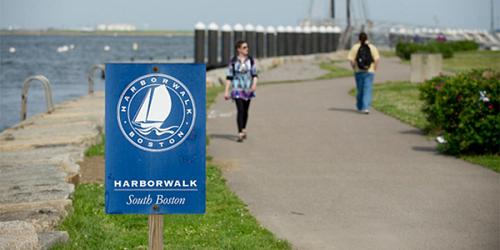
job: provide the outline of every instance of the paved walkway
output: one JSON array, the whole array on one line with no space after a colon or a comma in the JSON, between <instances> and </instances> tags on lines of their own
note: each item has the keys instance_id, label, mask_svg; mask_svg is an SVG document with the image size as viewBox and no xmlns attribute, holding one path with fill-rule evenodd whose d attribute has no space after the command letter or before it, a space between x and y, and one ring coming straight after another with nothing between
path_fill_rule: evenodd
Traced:
<instances>
[{"instance_id":1,"label":"paved walkway","mask_svg":"<svg viewBox=\"0 0 500 250\"><path fill-rule=\"evenodd\" d=\"M435 150L435 143L426 139L418 130L374 110L370 115L362 115L354 111L354 98L346 94L354 85L352 77L332 80L312 81L300 83L261 86L258 90L256 99L252 102L248 127L249 137L244 143L236 143L235 107L233 103L223 101L220 97L210 112L207 128L211 140L208 153L223 165L224 173L232 190L244 201L260 223L280 237L289 240L296 249L500 249L500 188L499 173L450 157L439 155ZM409 79L409 66L399 65L395 59L384 59L375 81L400 80ZM279 74L295 75L278 67Z\"/></svg>"}]
</instances>

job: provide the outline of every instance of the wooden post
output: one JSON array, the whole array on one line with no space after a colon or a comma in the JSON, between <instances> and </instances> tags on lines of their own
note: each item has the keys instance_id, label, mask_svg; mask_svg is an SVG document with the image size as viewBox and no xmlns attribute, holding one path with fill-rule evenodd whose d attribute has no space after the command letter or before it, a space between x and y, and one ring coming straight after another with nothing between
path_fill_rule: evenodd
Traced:
<instances>
[{"instance_id":1,"label":"wooden post","mask_svg":"<svg viewBox=\"0 0 500 250\"><path fill-rule=\"evenodd\" d=\"M162 250L163 248L163 215L150 214L149 217L148 221L149 229L149 250Z\"/></svg>"}]
</instances>

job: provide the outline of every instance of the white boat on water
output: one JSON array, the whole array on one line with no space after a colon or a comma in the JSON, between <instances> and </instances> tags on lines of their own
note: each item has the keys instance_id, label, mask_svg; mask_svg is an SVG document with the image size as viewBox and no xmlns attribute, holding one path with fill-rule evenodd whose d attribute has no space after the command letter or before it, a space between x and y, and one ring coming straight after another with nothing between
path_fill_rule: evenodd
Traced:
<instances>
[{"instance_id":1,"label":"white boat on water","mask_svg":"<svg viewBox=\"0 0 500 250\"><path fill-rule=\"evenodd\" d=\"M69 50L69 46L65 45L63 46L61 46L57 48L57 52L61 53L68 52Z\"/></svg>"},{"instance_id":2,"label":"white boat on water","mask_svg":"<svg viewBox=\"0 0 500 250\"><path fill-rule=\"evenodd\" d=\"M158 86L149 88L147 93L142 102L138 112L133 120L133 124L135 125L137 130L142 134L146 135L149 134L154 130L157 135L161 135L167 133L173 134L175 132L171 129L175 129L179 126L173 126L166 128L161 127L170 114L171 110L172 103L170 95L165 85L160 85Z\"/></svg>"}]
</instances>

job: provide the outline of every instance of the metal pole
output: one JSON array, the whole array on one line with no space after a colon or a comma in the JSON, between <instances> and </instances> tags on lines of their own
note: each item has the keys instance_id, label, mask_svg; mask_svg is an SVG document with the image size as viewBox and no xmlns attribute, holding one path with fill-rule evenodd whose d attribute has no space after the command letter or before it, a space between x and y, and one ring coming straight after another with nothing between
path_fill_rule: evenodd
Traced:
<instances>
[{"instance_id":1,"label":"metal pole","mask_svg":"<svg viewBox=\"0 0 500 250\"><path fill-rule=\"evenodd\" d=\"M491 0L491 32L493 35L494 31L494 2L495 1Z\"/></svg>"},{"instance_id":2,"label":"metal pole","mask_svg":"<svg viewBox=\"0 0 500 250\"><path fill-rule=\"evenodd\" d=\"M335 0L331 0L330 3L331 4L330 9L330 16L332 20L335 19Z\"/></svg>"},{"instance_id":3,"label":"metal pole","mask_svg":"<svg viewBox=\"0 0 500 250\"><path fill-rule=\"evenodd\" d=\"M163 250L163 223L163 215L159 214L150 214L148 219L149 235L149 249L152 250Z\"/></svg>"},{"instance_id":4,"label":"metal pole","mask_svg":"<svg viewBox=\"0 0 500 250\"><path fill-rule=\"evenodd\" d=\"M347 10L346 8L347 14L346 12L347 22L347 26L350 27L351 25L351 1L349 0L347 0L347 5L346 3Z\"/></svg>"},{"instance_id":5,"label":"metal pole","mask_svg":"<svg viewBox=\"0 0 500 250\"><path fill-rule=\"evenodd\" d=\"M347 0L347 25L345 41L345 48L348 49L351 47L351 38L352 34L351 21L351 1L349 0Z\"/></svg>"}]
</instances>

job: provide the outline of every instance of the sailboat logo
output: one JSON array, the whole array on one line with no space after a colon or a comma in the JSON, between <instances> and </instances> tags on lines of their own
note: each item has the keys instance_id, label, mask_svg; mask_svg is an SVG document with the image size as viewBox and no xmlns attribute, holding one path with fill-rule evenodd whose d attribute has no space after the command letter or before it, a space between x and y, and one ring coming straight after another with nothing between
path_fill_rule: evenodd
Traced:
<instances>
[{"instance_id":1,"label":"sailboat logo","mask_svg":"<svg viewBox=\"0 0 500 250\"><path fill-rule=\"evenodd\" d=\"M195 102L189 90L182 82L171 76L163 74L150 74L138 78L128 85L122 93L117 106L118 117L118 124L125 138L135 146L144 150L154 152L159 152L169 150L174 148L181 144L189 135L194 124L196 114L195 109Z\"/></svg>"},{"instance_id":2,"label":"sailboat logo","mask_svg":"<svg viewBox=\"0 0 500 250\"><path fill-rule=\"evenodd\" d=\"M139 110L135 116L133 123L141 134L147 135L154 131L157 135L161 135L167 133L172 135L179 126L171 126L166 128L162 128L162 125L168 117L171 111L172 102L168 91L166 85L162 85L149 88L147 94L143 100Z\"/></svg>"}]
</instances>

